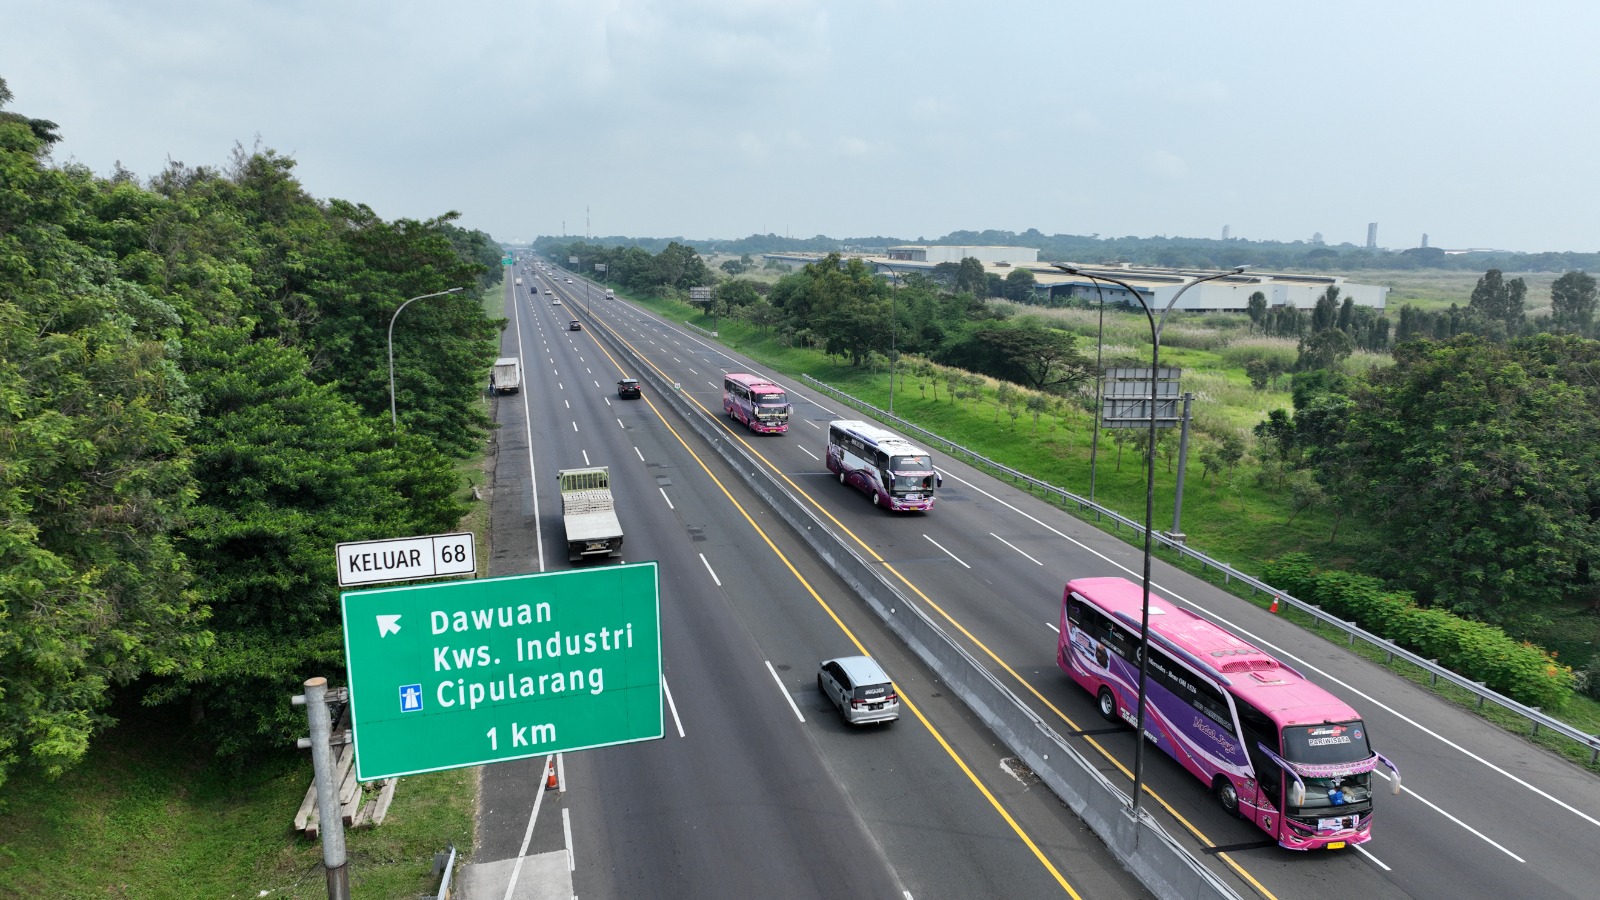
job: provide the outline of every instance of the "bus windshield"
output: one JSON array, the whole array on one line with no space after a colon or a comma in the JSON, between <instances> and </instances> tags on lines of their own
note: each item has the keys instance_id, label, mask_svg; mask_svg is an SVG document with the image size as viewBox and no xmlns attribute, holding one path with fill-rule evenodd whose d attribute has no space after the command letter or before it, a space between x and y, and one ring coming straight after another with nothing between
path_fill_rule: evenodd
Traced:
<instances>
[{"instance_id":1,"label":"bus windshield","mask_svg":"<svg viewBox=\"0 0 1600 900\"><path fill-rule=\"evenodd\" d=\"M932 471L933 467L930 456L924 455L902 455L892 457L890 468L897 473L911 471L925 472Z\"/></svg>"},{"instance_id":2,"label":"bus windshield","mask_svg":"<svg viewBox=\"0 0 1600 900\"><path fill-rule=\"evenodd\" d=\"M890 488L893 493L898 494L909 492L933 492L935 485L935 478L931 475L906 475L894 474L892 478Z\"/></svg>"},{"instance_id":3,"label":"bus windshield","mask_svg":"<svg viewBox=\"0 0 1600 900\"><path fill-rule=\"evenodd\" d=\"M1352 722L1332 723L1304 726L1287 726L1283 728L1283 742L1284 756L1289 762L1319 765L1330 765L1361 762L1372 758L1374 752L1370 749L1362 722L1357 720Z\"/></svg>"},{"instance_id":4,"label":"bus windshield","mask_svg":"<svg viewBox=\"0 0 1600 900\"><path fill-rule=\"evenodd\" d=\"M760 392L752 394L754 402L764 405L782 404L786 404L786 395L782 392Z\"/></svg>"}]
</instances>

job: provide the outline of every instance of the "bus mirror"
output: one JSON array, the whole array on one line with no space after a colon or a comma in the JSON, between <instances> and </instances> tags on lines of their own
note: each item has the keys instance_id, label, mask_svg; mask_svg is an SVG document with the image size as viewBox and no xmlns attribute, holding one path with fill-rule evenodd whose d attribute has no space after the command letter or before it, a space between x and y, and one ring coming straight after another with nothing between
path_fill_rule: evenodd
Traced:
<instances>
[{"instance_id":1,"label":"bus mirror","mask_svg":"<svg viewBox=\"0 0 1600 900\"><path fill-rule=\"evenodd\" d=\"M1296 780L1289 790L1289 801L1292 806L1299 807L1303 806L1305 801L1305 788L1303 782Z\"/></svg>"},{"instance_id":2,"label":"bus mirror","mask_svg":"<svg viewBox=\"0 0 1600 900\"><path fill-rule=\"evenodd\" d=\"M942 487L942 475L936 472L935 479L935 483L936 487Z\"/></svg>"},{"instance_id":3,"label":"bus mirror","mask_svg":"<svg viewBox=\"0 0 1600 900\"><path fill-rule=\"evenodd\" d=\"M1401 777L1398 771L1394 771L1392 779L1391 792L1394 795L1398 795L1401 793L1402 787Z\"/></svg>"}]
</instances>

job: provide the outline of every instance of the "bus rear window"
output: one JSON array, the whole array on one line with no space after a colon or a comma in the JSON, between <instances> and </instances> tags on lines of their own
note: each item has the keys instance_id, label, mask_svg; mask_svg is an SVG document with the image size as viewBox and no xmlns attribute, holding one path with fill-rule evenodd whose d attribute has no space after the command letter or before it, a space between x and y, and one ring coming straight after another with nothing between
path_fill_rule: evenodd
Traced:
<instances>
[{"instance_id":1,"label":"bus rear window","mask_svg":"<svg viewBox=\"0 0 1600 900\"><path fill-rule=\"evenodd\" d=\"M1284 755L1290 762L1313 764L1333 764L1357 762L1371 758L1373 753L1368 743L1363 722L1356 721L1303 726L1287 726L1283 729Z\"/></svg>"}]
</instances>

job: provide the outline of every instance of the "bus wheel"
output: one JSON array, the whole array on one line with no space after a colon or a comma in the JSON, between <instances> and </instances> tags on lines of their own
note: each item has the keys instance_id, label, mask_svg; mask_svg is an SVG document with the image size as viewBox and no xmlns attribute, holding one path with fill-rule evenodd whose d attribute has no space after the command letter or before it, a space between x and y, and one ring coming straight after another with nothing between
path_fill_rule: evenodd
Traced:
<instances>
[{"instance_id":1,"label":"bus wheel","mask_svg":"<svg viewBox=\"0 0 1600 900\"><path fill-rule=\"evenodd\" d=\"M1240 809L1240 799L1236 787L1231 780L1224 776L1219 775L1215 780L1213 792L1219 804L1226 813L1235 818L1243 818Z\"/></svg>"},{"instance_id":2,"label":"bus wheel","mask_svg":"<svg viewBox=\"0 0 1600 900\"><path fill-rule=\"evenodd\" d=\"M1098 694L1098 709L1103 718L1109 721L1115 722L1119 721L1114 695L1108 687L1102 686Z\"/></svg>"},{"instance_id":3,"label":"bus wheel","mask_svg":"<svg viewBox=\"0 0 1600 900\"><path fill-rule=\"evenodd\" d=\"M874 491L872 495L872 502L875 507L880 506L881 502L879 492Z\"/></svg>"},{"instance_id":4,"label":"bus wheel","mask_svg":"<svg viewBox=\"0 0 1600 900\"><path fill-rule=\"evenodd\" d=\"M846 484L846 475L842 468L838 474L840 484Z\"/></svg>"}]
</instances>

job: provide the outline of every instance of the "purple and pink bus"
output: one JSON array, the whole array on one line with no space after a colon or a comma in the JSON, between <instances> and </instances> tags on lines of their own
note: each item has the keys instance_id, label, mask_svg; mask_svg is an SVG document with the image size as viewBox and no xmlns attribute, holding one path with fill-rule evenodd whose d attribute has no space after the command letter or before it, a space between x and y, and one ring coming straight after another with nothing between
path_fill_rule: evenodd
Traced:
<instances>
[{"instance_id":1,"label":"purple and pink bus","mask_svg":"<svg viewBox=\"0 0 1600 900\"><path fill-rule=\"evenodd\" d=\"M1391 792L1401 791L1396 765L1370 748L1366 727L1353 709L1281 662L1211 622L1152 594L1149 612L1150 649L1146 682L1146 736L1210 788L1225 811L1254 823L1288 850L1339 849L1370 840L1373 811L1372 773L1380 763L1393 771ZM1100 714L1109 720L1136 724L1142 585L1119 577L1073 579L1064 589L1057 664L1096 698Z\"/></svg>"},{"instance_id":2,"label":"purple and pink bus","mask_svg":"<svg viewBox=\"0 0 1600 900\"><path fill-rule=\"evenodd\" d=\"M934 467L930 454L898 435L874 424L858 420L836 420L829 423L826 462L828 470L837 475L841 483L852 485L870 496L874 505L897 511L911 510L928 511L934 506L936 488L942 483L942 477Z\"/></svg>"},{"instance_id":3,"label":"purple and pink bus","mask_svg":"<svg viewBox=\"0 0 1600 900\"><path fill-rule=\"evenodd\" d=\"M788 431L791 408L783 388L761 376L741 373L733 373L724 375L724 411L729 417L742 422L754 433L782 433Z\"/></svg>"}]
</instances>

